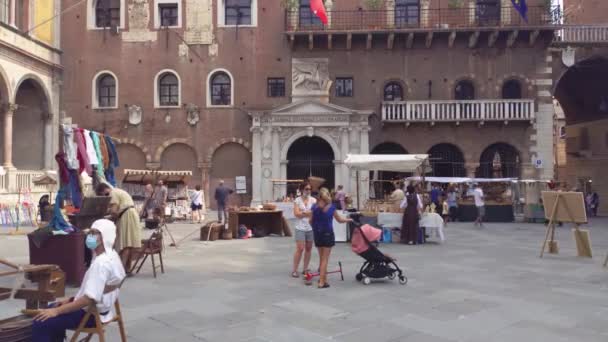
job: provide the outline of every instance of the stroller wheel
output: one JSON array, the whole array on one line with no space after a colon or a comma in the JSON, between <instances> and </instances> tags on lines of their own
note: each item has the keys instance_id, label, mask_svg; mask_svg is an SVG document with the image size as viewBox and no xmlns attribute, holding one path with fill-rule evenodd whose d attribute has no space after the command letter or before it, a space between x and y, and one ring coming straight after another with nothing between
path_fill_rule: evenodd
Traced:
<instances>
[{"instance_id":1,"label":"stroller wheel","mask_svg":"<svg viewBox=\"0 0 608 342\"><path fill-rule=\"evenodd\" d=\"M396 272L393 272L389 274L388 277L390 280L394 280L396 276Z\"/></svg>"},{"instance_id":2,"label":"stroller wheel","mask_svg":"<svg viewBox=\"0 0 608 342\"><path fill-rule=\"evenodd\" d=\"M399 278L399 282L402 286L403 285L407 284L408 280L407 277L403 276L400 276Z\"/></svg>"},{"instance_id":3,"label":"stroller wheel","mask_svg":"<svg viewBox=\"0 0 608 342\"><path fill-rule=\"evenodd\" d=\"M363 279L363 283L364 285L368 285L371 284L371 279L368 277L364 277Z\"/></svg>"},{"instance_id":4,"label":"stroller wheel","mask_svg":"<svg viewBox=\"0 0 608 342\"><path fill-rule=\"evenodd\" d=\"M363 278L364 277L360 274L362 273L357 273L355 277L357 281L361 281Z\"/></svg>"}]
</instances>

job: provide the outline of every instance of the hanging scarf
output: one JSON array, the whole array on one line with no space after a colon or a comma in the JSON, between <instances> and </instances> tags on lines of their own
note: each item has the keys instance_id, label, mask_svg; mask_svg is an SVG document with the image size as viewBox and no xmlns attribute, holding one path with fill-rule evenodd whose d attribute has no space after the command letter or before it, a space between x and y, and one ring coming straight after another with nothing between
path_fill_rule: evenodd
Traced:
<instances>
[{"instance_id":1,"label":"hanging scarf","mask_svg":"<svg viewBox=\"0 0 608 342\"><path fill-rule=\"evenodd\" d=\"M83 131L86 145L87 155L89 159L90 164L93 165L98 165L99 163L93 142L89 130L85 130Z\"/></svg>"},{"instance_id":2,"label":"hanging scarf","mask_svg":"<svg viewBox=\"0 0 608 342\"><path fill-rule=\"evenodd\" d=\"M49 227L51 227L55 230L61 230L65 232L73 232L74 230L72 226L66 221L61 211L61 205L64 200L66 192L65 187L61 187L57 194L56 199L54 205L53 217L49 223Z\"/></svg>"},{"instance_id":3,"label":"hanging scarf","mask_svg":"<svg viewBox=\"0 0 608 342\"><path fill-rule=\"evenodd\" d=\"M72 127L67 125L62 125L63 135L63 147L65 154L64 159L69 169L79 169L79 163L77 158L76 147L74 140L74 131Z\"/></svg>"},{"instance_id":4,"label":"hanging scarf","mask_svg":"<svg viewBox=\"0 0 608 342\"><path fill-rule=\"evenodd\" d=\"M114 171L114 169L120 166L118 155L116 151L115 146L111 138L106 134L105 139L108 150L110 161L109 165L105 172L106 179L112 186L116 186L116 181Z\"/></svg>"},{"instance_id":5,"label":"hanging scarf","mask_svg":"<svg viewBox=\"0 0 608 342\"><path fill-rule=\"evenodd\" d=\"M102 154L104 170L108 168L110 165L110 158L107 147L105 138L102 134L98 134L99 138L100 148Z\"/></svg>"},{"instance_id":6,"label":"hanging scarf","mask_svg":"<svg viewBox=\"0 0 608 342\"><path fill-rule=\"evenodd\" d=\"M80 163L79 174L86 170L88 175L91 175L92 170L91 167L90 162L88 158L83 130L81 129L75 129L75 139L77 147L77 156Z\"/></svg>"},{"instance_id":7,"label":"hanging scarf","mask_svg":"<svg viewBox=\"0 0 608 342\"><path fill-rule=\"evenodd\" d=\"M83 198L82 186L81 185L80 178L76 170L70 170L70 181L68 187L73 206L76 208L80 208L82 204Z\"/></svg>"},{"instance_id":8,"label":"hanging scarf","mask_svg":"<svg viewBox=\"0 0 608 342\"><path fill-rule=\"evenodd\" d=\"M56 154L55 159L57 162L59 170L60 181L60 185L64 185L69 183L69 173L67 163L65 157L66 159L66 155L64 152L60 152Z\"/></svg>"},{"instance_id":9,"label":"hanging scarf","mask_svg":"<svg viewBox=\"0 0 608 342\"><path fill-rule=\"evenodd\" d=\"M102 160L102 156L100 148L99 136L94 132L90 133L94 146L99 162L97 166L97 172L98 176L103 177L104 177L104 169Z\"/></svg>"}]
</instances>

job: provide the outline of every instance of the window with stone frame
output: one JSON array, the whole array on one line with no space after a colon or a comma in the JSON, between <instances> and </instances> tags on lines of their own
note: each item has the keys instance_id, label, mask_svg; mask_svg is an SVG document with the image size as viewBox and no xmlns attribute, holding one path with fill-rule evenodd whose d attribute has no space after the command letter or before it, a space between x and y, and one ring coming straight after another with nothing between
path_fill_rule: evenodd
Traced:
<instances>
[{"instance_id":1,"label":"window with stone frame","mask_svg":"<svg viewBox=\"0 0 608 342\"><path fill-rule=\"evenodd\" d=\"M476 0L476 17L478 25L487 26L494 26L500 24L501 6L501 0Z\"/></svg>"},{"instance_id":2,"label":"window with stone frame","mask_svg":"<svg viewBox=\"0 0 608 342\"><path fill-rule=\"evenodd\" d=\"M112 75L108 74L103 74L98 77L97 86L97 104L99 108L110 108L116 106L116 79Z\"/></svg>"},{"instance_id":3,"label":"window with stone frame","mask_svg":"<svg viewBox=\"0 0 608 342\"><path fill-rule=\"evenodd\" d=\"M229 76L224 72L216 72L211 78L211 104L217 106L226 106L231 105L231 80Z\"/></svg>"},{"instance_id":4,"label":"window with stone frame","mask_svg":"<svg viewBox=\"0 0 608 342\"><path fill-rule=\"evenodd\" d=\"M335 92L335 96L338 97L352 97L353 95L353 78L351 77L341 77L336 79Z\"/></svg>"},{"instance_id":5,"label":"window with stone frame","mask_svg":"<svg viewBox=\"0 0 608 342\"><path fill-rule=\"evenodd\" d=\"M121 11L120 0L97 0L95 3L95 26L99 28L114 27L120 27L120 19Z\"/></svg>"},{"instance_id":6,"label":"window with stone frame","mask_svg":"<svg viewBox=\"0 0 608 342\"><path fill-rule=\"evenodd\" d=\"M395 0L395 9L394 18L396 27L418 27L420 22L420 0Z\"/></svg>"},{"instance_id":7,"label":"window with stone frame","mask_svg":"<svg viewBox=\"0 0 608 342\"><path fill-rule=\"evenodd\" d=\"M270 97L284 97L285 95L285 78L268 78L267 81L267 96Z\"/></svg>"},{"instance_id":8,"label":"window with stone frame","mask_svg":"<svg viewBox=\"0 0 608 342\"><path fill-rule=\"evenodd\" d=\"M158 91L159 101L160 106L179 106L179 81L176 75L172 73L165 73L159 77Z\"/></svg>"},{"instance_id":9,"label":"window with stone frame","mask_svg":"<svg viewBox=\"0 0 608 342\"><path fill-rule=\"evenodd\" d=\"M470 80L462 80L458 82L457 83L454 89L454 96L455 100L471 100L475 99L475 88L473 84Z\"/></svg>"},{"instance_id":10,"label":"window with stone frame","mask_svg":"<svg viewBox=\"0 0 608 342\"><path fill-rule=\"evenodd\" d=\"M225 25L252 25L252 0L225 0L224 10L225 20Z\"/></svg>"},{"instance_id":11,"label":"window with stone frame","mask_svg":"<svg viewBox=\"0 0 608 342\"><path fill-rule=\"evenodd\" d=\"M403 94L403 89L401 85L397 82L393 81L386 84L384 88L384 92L383 95L384 101L403 101L404 97Z\"/></svg>"},{"instance_id":12,"label":"window with stone frame","mask_svg":"<svg viewBox=\"0 0 608 342\"><path fill-rule=\"evenodd\" d=\"M158 10L160 21L160 27L172 27L179 26L179 8L178 3L158 3Z\"/></svg>"}]
</instances>

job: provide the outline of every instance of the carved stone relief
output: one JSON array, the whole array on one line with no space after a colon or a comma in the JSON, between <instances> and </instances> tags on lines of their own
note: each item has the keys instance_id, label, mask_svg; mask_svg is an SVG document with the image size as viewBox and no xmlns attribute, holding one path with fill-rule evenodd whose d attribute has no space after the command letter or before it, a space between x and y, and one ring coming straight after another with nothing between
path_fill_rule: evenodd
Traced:
<instances>
[{"instance_id":1,"label":"carved stone relief","mask_svg":"<svg viewBox=\"0 0 608 342\"><path fill-rule=\"evenodd\" d=\"M329 77L328 64L329 62L327 58L294 58L292 61L292 92L293 96L303 96L307 97L316 96L328 96L331 85L331 81Z\"/></svg>"},{"instance_id":2,"label":"carved stone relief","mask_svg":"<svg viewBox=\"0 0 608 342\"><path fill-rule=\"evenodd\" d=\"M199 122L200 118L200 109L197 105L193 104L188 104L186 108L187 116L187 122L192 126L196 125Z\"/></svg>"},{"instance_id":3,"label":"carved stone relief","mask_svg":"<svg viewBox=\"0 0 608 342\"><path fill-rule=\"evenodd\" d=\"M185 2L186 10L185 9L186 17L186 30L184 34L184 40L189 44L211 44L213 41L213 29L212 0L188 0Z\"/></svg>"},{"instance_id":4,"label":"carved stone relief","mask_svg":"<svg viewBox=\"0 0 608 342\"><path fill-rule=\"evenodd\" d=\"M136 126L140 124L142 120L143 114L143 110L141 106L135 105L130 105L128 108L128 119L130 124Z\"/></svg>"},{"instance_id":5,"label":"carved stone relief","mask_svg":"<svg viewBox=\"0 0 608 342\"><path fill-rule=\"evenodd\" d=\"M149 31L150 15L149 11L150 7L148 0L130 0L128 8L129 31L122 32L122 40L128 42L137 42L156 41L157 35L155 31Z\"/></svg>"}]
</instances>

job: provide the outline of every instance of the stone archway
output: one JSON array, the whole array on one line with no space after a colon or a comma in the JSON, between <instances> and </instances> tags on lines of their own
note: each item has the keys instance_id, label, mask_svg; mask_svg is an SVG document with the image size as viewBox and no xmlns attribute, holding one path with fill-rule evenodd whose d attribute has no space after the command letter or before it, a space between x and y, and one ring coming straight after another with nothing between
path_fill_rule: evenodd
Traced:
<instances>
[{"instance_id":1,"label":"stone archway","mask_svg":"<svg viewBox=\"0 0 608 342\"><path fill-rule=\"evenodd\" d=\"M124 176L124 169L130 169L141 170L146 169L146 165L148 161L148 157L145 150L138 146L134 144L128 143L119 143L116 148L120 163L120 167L115 170L115 176L118 183L121 183Z\"/></svg>"},{"instance_id":2,"label":"stone archway","mask_svg":"<svg viewBox=\"0 0 608 342\"><path fill-rule=\"evenodd\" d=\"M303 136L294 141L289 147L287 154L287 179L305 179L311 176L323 178L327 181L322 186L333 190L335 186L335 179L334 152L330 144L323 138L316 136L311 137ZM287 193L293 195L296 193L296 187L292 186L287 188Z\"/></svg>"},{"instance_id":3,"label":"stone archway","mask_svg":"<svg viewBox=\"0 0 608 342\"><path fill-rule=\"evenodd\" d=\"M465 161L464 156L460 148L455 145L448 143L440 143L431 147L427 153L430 159L433 173L432 175L436 177L466 177Z\"/></svg>"},{"instance_id":4,"label":"stone archway","mask_svg":"<svg viewBox=\"0 0 608 342\"><path fill-rule=\"evenodd\" d=\"M192 171L192 176L189 181L188 186L192 188L197 185L201 184L202 177L200 169L198 166L198 162L196 152L191 146L183 143L174 143L163 149L159 159L160 163L160 170L169 171Z\"/></svg>"},{"instance_id":5,"label":"stone archway","mask_svg":"<svg viewBox=\"0 0 608 342\"><path fill-rule=\"evenodd\" d=\"M252 178L251 152L242 144L235 142L228 142L215 149L211 157L211 162L209 174L208 188L206 195L210 208L217 209L216 203L213 199L215 190L219 184L220 180L224 180L226 186L231 189L235 190L235 194L230 197L229 205L239 206L246 206L251 203L252 195ZM236 194L236 178L240 176L246 176L246 194Z\"/></svg>"},{"instance_id":6,"label":"stone archway","mask_svg":"<svg viewBox=\"0 0 608 342\"><path fill-rule=\"evenodd\" d=\"M14 113L12 125L12 163L17 169L34 170L40 170L45 168L45 147L48 142L46 135L51 133L45 127L52 118L51 116L49 99L42 83L34 78L26 78L19 83L15 95L15 99L16 109Z\"/></svg>"},{"instance_id":7,"label":"stone archway","mask_svg":"<svg viewBox=\"0 0 608 342\"><path fill-rule=\"evenodd\" d=\"M506 143L496 143L489 146L481 153L480 160L480 164L475 177L482 178L518 178L521 173L521 161L520 154L514 146Z\"/></svg>"},{"instance_id":8,"label":"stone archway","mask_svg":"<svg viewBox=\"0 0 608 342\"><path fill-rule=\"evenodd\" d=\"M392 193L395 189L394 183L389 181L393 181L397 179L402 179L412 174L408 173L387 171L380 171L376 172L372 171L369 178L374 180L373 186L374 192L374 197L377 199L383 199L385 195ZM408 154L408 151L400 144L392 142L384 142L377 145L371 150L371 154Z\"/></svg>"},{"instance_id":9,"label":"stone archway","mask_svg":"<svg viewBox=\"0 0 608 342\"><path fill-rule=\"evenodd\" d=\"M2 129L0 129L0 144L3 144L0 148L0 163L4 163L4 132L7 127L5 126L7 120L6 116L9 115L11 116L10 120L12 120L12 115L14 114L11 109L13 98L9 84L9 79L1 65L0 67L0 120L2 123Z\"/></svg>"}]
</instances>

